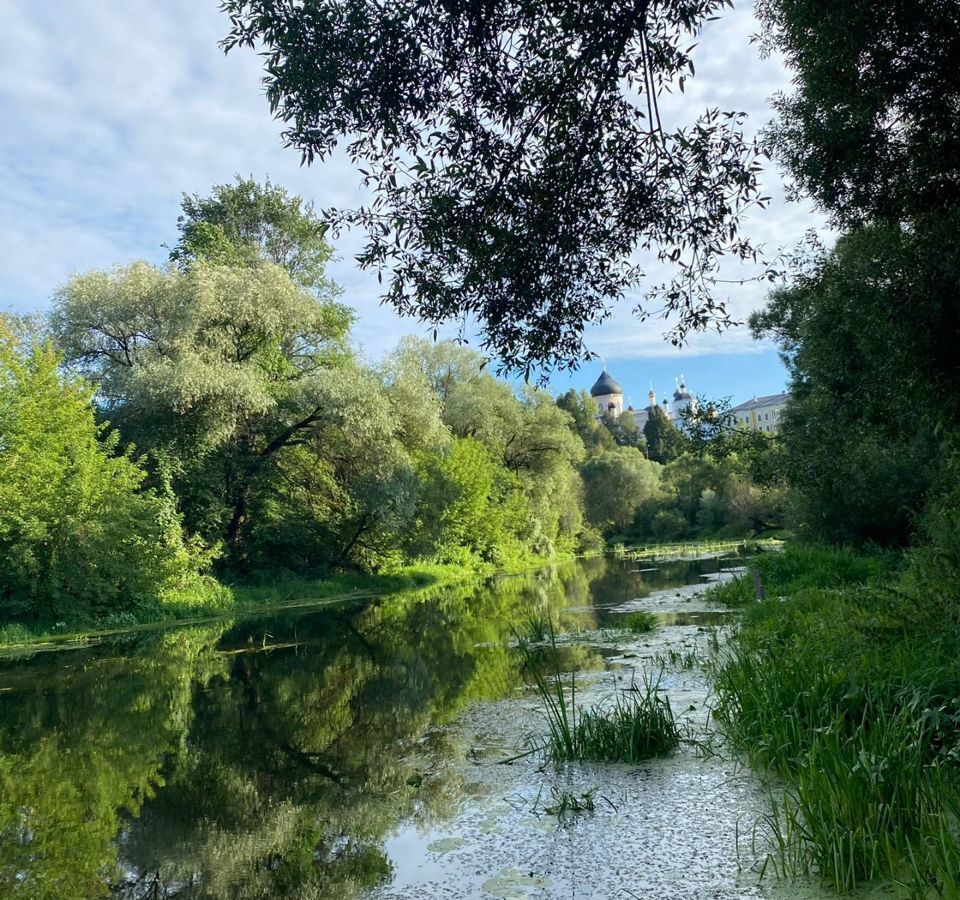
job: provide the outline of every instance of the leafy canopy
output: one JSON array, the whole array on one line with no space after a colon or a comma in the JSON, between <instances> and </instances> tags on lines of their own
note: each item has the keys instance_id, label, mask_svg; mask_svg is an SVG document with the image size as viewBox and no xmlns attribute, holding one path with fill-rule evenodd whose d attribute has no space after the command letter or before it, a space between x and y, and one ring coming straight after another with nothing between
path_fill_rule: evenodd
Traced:
<instances>
[{"instance_id":1,"label":"leafy canopy","mask_svg":"<svg viewBox=\"0 0 960 900\"><path fill-rule=\"evenodd\" d=\"M224 267L196 261L186 271L157 269L144 263L75 277L56 294L51 326L68 359L98 386L98 399L127 439L171 461L175 487L191 528L212 541L223 537L240 538L251 490L276 453L295 442L350 401L348 379L340 371L350 359L346 338L351 316L346 309L295 284L281 266L264 262L252 267Z\"/></svg>"},{"instance_id":2,"label":"leafy canopy","mask_svg":"<svg viewBox=\"0 0 960 900\"><path fill-rule=\"evenodd\" d=\"M613 528L622 529L629 525L641 504L660 496L662 466L646 458L638 449L631 447L616 447L586 462L583 468L585 491L586 518L593 524L605 530Z\"/></svg>"},{"instance_id":3,"label":"leafy canopy","mask_svg":"<svg viewBox=\"0 0 960 900\"><path fill-rule=\"evenodd\" d=\"M693 126L667 130L660 117L659 98L693 76L692 43L703 22L730 4L728 0L623 0L604 2L503 0L482 4L405 1L384 5L352 0L222 0L231 24L223 48L262 47L266 61L264 83L272 111L287 124L284 137L308 162L329 157L342 140L370 195L369 204L357 210L330 212L334 225L360 225L368 237L358 262L389 274L384 298L400 311L433 322L480 323L486 350L513 369L572 365L584 352L583 327L601 319L644 275L631 256L638 250L650 251L678 273L671 283L653 289L657 308L677 314L674 339L728 315L710 282L721 256L752 257L755 251L739 234L741 213L763 199L758 192L759 150L742 134L743 113L709 109Z\"/></svg>"},{"instance_id":4,"label":"leafy canopy","mask_svg":"<svg viewBox=\"0 0 960 900\"><path fill-rule=\"evenodd\" d=\"M0 316L0 619L28 615L46 622L88 620L91 615L128 609L134 604L155 602L193 577L201 560L183 543L179 523L171 504L151 491L141 491L146 473L130 455L118 452L118 434L96 424L89 386L77 379L60 377L58 353L28 326Z\"/></svg>"},{"instance_id":5,"label":"leafy canopy","mask_svg":"<svg viewBox=\"0 0 960 900\"><path fill-rule=\"evenodd\" d=\"M960 8L956 3L920 0L886 3L858 0L830 4L812 0L759 0L756 9L764 30L764 47L783 56L794 75L794 92L776 97L775 106L779 116L771 134L773 150L794 177L797 187L814 198L842 226L862 224L876 218L899 221L922 219L932 211L955 209L960 201L960 141L960 70L954 62L960 57Z\"/></svg>"},{"instance_id":6,"label":"leafy canopy","mask_svg":"<svg viewBox=\"0 0 960 900\"><path fill-rule=\"evenodd\" d=\"M183 195L178 226L181 237L169 256L185 267L198 258L217 265L248 266L263 261L271 262L284 268L295 283L328 295L336 288L325 278L324 271L332 251L323 238L327 228L314 213L312 205L267 180L263 184L236 176L235 183L215 185L210 196Z\"/></svg>"}]
</instances>

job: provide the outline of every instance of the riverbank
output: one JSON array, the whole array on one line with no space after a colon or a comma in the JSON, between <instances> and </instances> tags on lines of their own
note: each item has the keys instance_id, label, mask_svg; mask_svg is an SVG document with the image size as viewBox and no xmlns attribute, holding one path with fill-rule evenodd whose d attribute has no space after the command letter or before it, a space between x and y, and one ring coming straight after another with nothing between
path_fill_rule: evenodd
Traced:
<instances>
[{"instance_id":1,"label":"riverbank","mask_svg":"<svg viewBox=\"0 0 960 900\"><path fill-rule=\"evenodd\" d=\"M30 626L21 622L0 626L0 653L48 650L89 644L115 635L159 628L201 624L253 613L307 606L349 604L367 601L393 594L411 592L480 580L496 576L510 576L548 565L568 562L576 557L568 554L533 560L529 565L500 570L491 565L476 561L470 565L454 564L423 564L406 566L394 572L378 574L349 573L318 579L290 577L270 582L230 585L212 581L211 588L201 596L175 597L168 602L144 606L88 623Z\"/></svg>"},{"instance_id":2,"label":"riverbank","mask_svg":"<svg viewBox=\"0 0 960 900\"><path fill-rule=\"evenodd\" d=\"M820 546L789 545L780 553L762 556L754 562L768 599L757 603L752 575L713 589L714 601L743 609L741 624L712 670L716 697L715 720L754 767L784 781L785 792L771 792L770 809L756 824L757 836L769 843L771 868L779 876L816 875L841 892L871 881L894 881L911 896L960 896L960 635L941 604L915 587L904 559L892 553L863 552Z\"/></svg>"},{"instance_id":3,"label":"riverbank","mask_svg":"<svg viewBox=\"0 0 960 900\"><path fill-rule=\"evenodd\" d=\"M455 584L497 576L507 576L574 559L575 554L556 554L550 557L534 558L526 565L499 569L490 564L475 560L469 564L418 564L405 566L393 572L380 574L362 573L337 574L323 579L288 577L268 582L228 584L208 578L204 589L171 596L168 600L109 615L90 622L28 624L19 622L0 626L0 652L49 649L86 643L118 634L162 627L198 624L250 613L293 606L359 602L391 594ZM780 541L736 541L677 542L626 549L627 555L640 559L690 558L731 550L746 543L769 549ZM624 552L615 546L612 553Z\"/></svg>"}]
</instances>

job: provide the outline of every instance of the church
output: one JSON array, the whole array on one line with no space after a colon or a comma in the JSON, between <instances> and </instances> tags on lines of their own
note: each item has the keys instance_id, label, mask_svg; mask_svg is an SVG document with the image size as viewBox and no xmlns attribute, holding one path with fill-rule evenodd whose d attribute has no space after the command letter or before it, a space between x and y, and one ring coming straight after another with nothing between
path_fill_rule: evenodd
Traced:
<instances>
[{"instance_id":1,"label":"church","mask_svg":"<svg viewBox=\"0 0 960 900\"><path fill-rule=\"evenodd\" d=\"M628 406L624 410L624 398L622 386L604 369L589 392L596 403L598 418L607 414L617 418L625 414L632 416L641 430L649 420L652 410L658 405L652 385L649 392L647 406L641 409L636 409L632 406ZM665 396L660 407L666 417L680 426L682 410L689 408L696 409L696 401L687 390L682 374L675 384L672 403Z\"/></svg>"}]
</instances>

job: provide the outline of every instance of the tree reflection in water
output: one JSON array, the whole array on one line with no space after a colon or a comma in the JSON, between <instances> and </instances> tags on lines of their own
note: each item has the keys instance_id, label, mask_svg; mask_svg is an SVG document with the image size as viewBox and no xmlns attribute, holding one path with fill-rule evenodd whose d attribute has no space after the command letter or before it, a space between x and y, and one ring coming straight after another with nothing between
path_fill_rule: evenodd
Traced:
<instances>
[{"instance_id":1,"label":"tree reflection in water","mask_svg":"<svg viewBox=\"0 0 960 900\"><path fill-rule=\"evenodd\" d=\"M551 568L494 583L389 597L366 609L289 613L118 641L95 650L41 655L0 667L0 895L45 900L107 896L122 898L173 897L182 898L351 897L389 877L391 865L383 850L383 839L401 820L426 824L452 814L462 792L444 759L467 753L442 728L471 700L503 697L521 683L519 661L507 642L510 625L536 612L579 627L593 627L590 583L606 571L602 560Z\"/></svg>"}]
</instances>

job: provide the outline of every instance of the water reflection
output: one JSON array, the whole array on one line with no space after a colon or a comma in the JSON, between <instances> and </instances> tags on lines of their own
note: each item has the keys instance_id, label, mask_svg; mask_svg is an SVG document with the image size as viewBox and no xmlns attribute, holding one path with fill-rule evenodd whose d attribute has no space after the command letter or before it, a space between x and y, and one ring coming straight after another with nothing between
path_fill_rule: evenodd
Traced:
<instances>
[{"instance_id":1,"label":"water reflection","mask_svg":"<svg viewBox=\"0 0 960 900\"><path fill-rule=\"evenodd\" d=\"M0 664L0 895L35 900L96 897L141 898L354 897L391 876L383 839L401 821L427 824L453 814L471 793L444 761L471 752L442 728L471 700L500 698L517 689L522 680L519 660L510 647L510 625L540 615L572 630L612 626L618 616L607 608L652 591L693 581L718 563L678 563L641 573L624 561L596 559L475 586L391 597L367 608L286 613L238 622L121 639L91 650L42 655ZM602 666L600 654L570 645L571 667Z\"/></svg>"}]
</instances>

